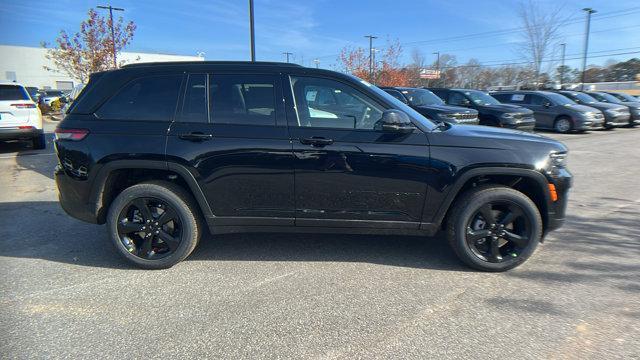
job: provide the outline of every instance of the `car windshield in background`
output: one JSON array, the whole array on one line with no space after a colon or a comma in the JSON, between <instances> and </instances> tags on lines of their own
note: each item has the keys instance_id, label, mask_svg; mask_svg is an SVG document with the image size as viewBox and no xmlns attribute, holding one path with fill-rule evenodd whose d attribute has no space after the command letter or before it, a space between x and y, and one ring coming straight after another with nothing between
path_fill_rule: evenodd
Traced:
<instances>
[{"instance_id":1,"label":"car windshield in background","mask_svg":"<svg viewBox=\"0 0 640 360\"><path fill-rule=\"evenodd\" d=\"M431 92L427 90L421 89L406 89L401 91L407 98L410 104L414 106L440 105L442 105L445 103L440 98Z\"/></svg>"},{"instance_id":2,"label":"car windshield in background","mask_svg":"<svg viewBox=\"0 0 640 360\"><path fill-rule=\"evenodd\" d=\"M22 87L13 85L0 85L0 101L5 100L30 100L30 97L26 91Z\"/></svg>"},{"instance_id":3,"label":"car windshield in background","mask_svg":"<svg viewBox=\"0 0 640 360\"><path fill-rule=\"evenodd\" d=\"M623 93L617 93L614 95L612 95L623 101L630 102L637 102L638 100L638 99L633 97L633 96Z\"/></svg>"},{"instance_id":4,"label":"car windshield in background","mask_svg":"<svg viewBox=\"0 0 640 360\"><path fill-rule=\"evenodd\" d=\"M575 102L568 98L562 95L554 93L549 93L545 95L551 100L558 105L568 105L575 104Z\"/></svg>"},{"instance_id":5,"label":"car windshield in background","mask_svg":"<svg viewBox=\"0 0 640 360\"><path fill-rule=\"evenodd\" d=\"M393 105L395 109L401 110L408 114L409 116L422 124L431 131L437 127L433 122L422 115L401 101L376 86L373 85L364 80L352 75L347 75L363 84L378 95L383 98L389 102Z\"/></svg>"},{"instance_id":6,"label":"car windshield in background","mask_svg":"<svg viewBox=\"0 0 640 360\"><path fill-rule=\"evenodd\" d=\"M572 93L572 96L579 100L580 102L585 103L593 103L597 102L597 100L591 96L587 94L583 93L575 92L577 93Z\"/></svg>"},{"instance_id":7,"label":"car windshield in background","mask_svg":"<svg viewBox=\"0 0 640 360\"><path fill-rule=\"evenodd\" d=\"M622 102L621 100L612 95L606 93L602 93L598 92L599 93L595 93L591 94L592 96L601 101L609 102L618 104Z\"/></svg>"},{"instance_id":8,"label":"car windshield in background","mask_svg":"<svg viewBox=\"0 0 640 360\"><path fill-rule=\"evenodd\" d=\"M491 96L481 91L465 91L464 94L472 100L475 104L480 105L496 105L500 104L500 102Z\"/></svg>"},{"instance_id":9,"label":"car windshield in background","mask_svg":"<svg viewBox=\"0 0 640 360\"><path fill-rule=\"evenodd\" d=\"M47 97L58 97L63 96L63 92L58 90L47 90L44 92L44 96Z\"/></svg>"}]
</instances>

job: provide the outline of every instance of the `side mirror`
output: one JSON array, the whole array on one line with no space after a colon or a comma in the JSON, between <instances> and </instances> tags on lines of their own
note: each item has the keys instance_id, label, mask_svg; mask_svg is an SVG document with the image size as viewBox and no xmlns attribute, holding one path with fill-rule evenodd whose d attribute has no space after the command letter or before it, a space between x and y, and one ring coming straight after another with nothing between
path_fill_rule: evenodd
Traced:
<instances>
[{"instance_id":1,"label":"side mirror","mask_svg":"<svg viewBox=\"0 0 640 360\"><path fill-rule=\"evenodd\" d=\"M383 112L381 119L376 122L374 126L374 130L380 130L385 132L407 134L413 132L415 128L411 122L407 114L399 110L394 109L390 109Z\"/></svg>"},{"instance_id":2,"label":"side mirror","mask_svg":"<svg viewBox=\"0 0 640 360\"><path fill-rule=\"evenodd\" d=\"M466 98L462 100L460 105L464 107L469 107L471 106L471 102L467 99Z\"/></svg>"},{"instance_id":3,"label":"side mirror","mask_svg":"<svg viewBox=\"0 0 640 360\"><path fill-rule=\"evenodd\" d=\"M547 101L542 105L546 108L547 108L551 107L551 103L548 101Z\"/></svg>"}]
</instances>

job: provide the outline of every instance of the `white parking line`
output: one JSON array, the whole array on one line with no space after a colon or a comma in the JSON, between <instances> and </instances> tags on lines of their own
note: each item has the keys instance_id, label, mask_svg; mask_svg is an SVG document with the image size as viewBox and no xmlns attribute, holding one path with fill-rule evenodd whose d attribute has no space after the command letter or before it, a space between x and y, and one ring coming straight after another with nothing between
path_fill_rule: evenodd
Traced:
<instances>
[{"instance_id":1,"label":"white parking line","mask_svg":"<svg viewBox=\"0 0 640 360\"><path fill-rule=\"evenodd\" d=\"M17 157L30 156L46 156L55 155L55 153L46 153L42 154L38 153L39 154L20 154L9 156L0 156L0 159L8 159Z\"/></svg>"}]
</instances>

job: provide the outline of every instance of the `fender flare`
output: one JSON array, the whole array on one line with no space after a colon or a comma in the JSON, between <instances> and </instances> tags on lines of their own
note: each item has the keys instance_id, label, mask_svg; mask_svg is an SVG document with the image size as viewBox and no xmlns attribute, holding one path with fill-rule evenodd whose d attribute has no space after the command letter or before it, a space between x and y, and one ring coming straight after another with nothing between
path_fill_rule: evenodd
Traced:
<instances>
[{"instance_id":1,"label":"fender flare","mask_svg":"<svg viewBox=\"0 0 640 360\"><path fill-rule=\"evenodd\" d=\"M91 193L90 202L95 205L95 213L100 219L100 213L104 211L102 202L102 198L109 175L115 170L128 169L144 169L165 170L175 172L185 181L198 204L202 212L206 219L215 217L201 188L193 175L185 166L175 163L157 160L114 160L103 165L94 178L91 188Z\"/></svg>"},{"instance_id":2,"label":"fender flare","mask_svg":"<svg viewBox=\"0 0 640 360\"><path fill-rule=\"evenodd\" d=\"M485 175L495 175L518 176L534 180L540 187L544 196L545 205L548 209L551 201L549 192L547 191L548 181L545 175L535 170L518 168L490 167L481 167L468 170L458 176L454 184L449 190L440 205L433 219L432 223L440 225L451 206L454 200L468 180L474 177ZM548 214L541 214L544 220Z\"/></svg>"}]
</instances>

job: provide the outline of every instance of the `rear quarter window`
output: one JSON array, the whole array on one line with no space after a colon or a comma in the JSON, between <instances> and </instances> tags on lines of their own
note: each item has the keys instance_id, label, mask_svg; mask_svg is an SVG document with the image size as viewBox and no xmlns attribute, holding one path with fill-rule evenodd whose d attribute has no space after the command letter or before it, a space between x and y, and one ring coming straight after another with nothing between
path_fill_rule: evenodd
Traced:
<instances>
[{"instance_id":1,"label":"rear quarter window","mask_svg":"<svg viewBox=\"0 0 640 360\"><path fill-rule=\"evenodd\" d=\"M182 75L162 75L148 76L135 79L131 81L119 90L96 111L96 115L102 119L140 121L172 121L175 114L182 77L183 76Z\"/></svg>"}]
</instances>

